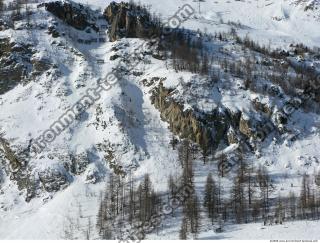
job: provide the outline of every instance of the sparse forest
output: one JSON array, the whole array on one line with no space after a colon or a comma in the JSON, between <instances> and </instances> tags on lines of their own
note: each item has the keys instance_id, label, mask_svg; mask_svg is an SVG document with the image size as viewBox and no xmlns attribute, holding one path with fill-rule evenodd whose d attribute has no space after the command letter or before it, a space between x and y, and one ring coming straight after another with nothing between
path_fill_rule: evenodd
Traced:
<instances>
[{"instance_id":1,"label":"sparse forest","mask_svg":"<svg viewBox=\"0 0 320 243\"><path fill-rule=\"evenodd\" d=\"M203 7L213 3L203 0L192 1L198 9L190 21L198 30L168 27L162 22L165 16L151 12L151 6L144 6L133 1L111 3L104 9L89 1L86 5L71 1L11 0L0 0L0 109L1 113L0 140L0 212L2 237L12 227L9 238L25 227L24 237L32 230L32 237L52 237L67 239L139 240L157 238L202 239L209 236L219 237L232 227L255 223L267 231L273 226L285 225L289 222L320 220L320 166L318 146L320 130L320 48L300 43L285 42L287 49L265 44L250 32L251 26L224 20L220 12L207 12ZM288 104L296 113L284 114ZM41 147L41 151L33 151L35 145ZM289 16L284 21L288 22L296 16ZM244 5L248 1L233 1Z\"/></svg>"},{"instance_id":2,"label":"sparse forest","mask_svg":"<svg viewBox=\"0 0 320 243\"><path fill-rule=\"evenodd\" d=\"M208 173L203 193L199 193L194 187L193 176L193 165L194 161L191 155L191 144L186 139L179 144L179 151L183 172L179 180L175 176L171 176L168 181L168 188L166 192L156 193L153 188L149 175L145 175L143 181L136 186L134 179L130 177L126 180L120 176L112 175L100 200L100 206L97 218L96 225L102 239L117 239L121 236L125 239L145 239L148 234L160 232L163 228L164 220L180 220L180 226L179 235L180 239L196 239L198 234L205 222L211 222L217 233L224 231L224 225L229 223L242 224L261 222L264 226L280 224L284 224L289 221L300 220L314 220L320 218L320 189L317 183L319 175L303 175L300 194L296 195L292 192L286 196L275 194L276 186L266 168L261 166L257 168L244 159L240 160L235 173L226 175L232 180L231 188L226 188L221 183L221 174L213 172ZM179 194L187 184L189 191L182 200Z\"/></svg>"},{"instance_id":3,"label":"sparse forest","mask_svg":"<svg viewBox=\"0 0 320 243\"><path fill-rule=\"evenodd\" d=\"M230 32L219 32L214 35L204 33L199 31L195 33L182 29L178 29L166 36L160 43L159 50L164 53L165 58L171 57L171 65L174 70L178 71L188 71L209 77L213 82L217 82L221 77L220 71L211 67L218 66L228 74L230 79L234 77L244 79L245 88L263 94L267 94L268 90L260 81L270 81L274 84L280 86L287 95L292 96L301 96L300 89L304 94L311 98L305 102L304 107L309 107L313 100L318 103L314 107L315 111L319 112L319 90L313 87L319 87L320 84L317 78L318 73L313 69L305 65L294 62L288 57L301 57L308 54L319 55L320 51L319 48L310 49L302 44L292 45L293 53L279 49L272 49L266 46L262 46L252 40L248 36L241 38L233 28ZM234 42L241 46L243 54L242 59L222 57L221 53L228 54L225 50L220 50L220 55L216 53L212 53L208 47L207 43L212 41L229 42Z\"/></svg>"}]
</instances>

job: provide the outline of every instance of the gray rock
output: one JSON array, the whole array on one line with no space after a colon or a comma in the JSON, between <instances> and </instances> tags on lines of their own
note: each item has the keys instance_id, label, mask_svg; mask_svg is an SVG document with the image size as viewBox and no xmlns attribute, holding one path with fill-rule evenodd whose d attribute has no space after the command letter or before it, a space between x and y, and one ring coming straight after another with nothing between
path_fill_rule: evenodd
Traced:
<instances>
[{"instance_id":1,"label":"gray rock","mask_svg":"<svg viewBox=\"0 0 320 243\"><path fill-rule=\"evenodd\" d=\"M90 27L96 31L98 31L98 28L94 25L89 22L88 18L89 16L82 10L84 10L84 6L80 4L72 4L67 2L55 1L53 2L45 3L45 9L69 25L79 30L84 30L88 27Z\"/></svg>"},{"instance_id":2,"label":"gray rock","mask_svg":"<svg viewBox=\"0 0 320 243\"><path fill-rule=\"evenodd\" d=\"M43 172L39 172L39 178L42 185L47 192L56 192L63 189L68 186L69 182L68 184L67 176L61 172L57 170L47 170Z\"/></svg>"},{"instance_id":3,"label":"gray rock","mask_svg":"<svg viewBox=\"0 0 320 243\"><path fill-rule=\"evenodd\" d=\"M120 38L125 37L134 38L138 37L139 38L149 36L158 29L157 28L154 23L152 23L150 14L142 7L129 3L122 2L120 3L112 2L105 10L104 15L109 23L110 25L109 32L109 36L111 41L115 41Z\"/></svg>"}]
</instances>

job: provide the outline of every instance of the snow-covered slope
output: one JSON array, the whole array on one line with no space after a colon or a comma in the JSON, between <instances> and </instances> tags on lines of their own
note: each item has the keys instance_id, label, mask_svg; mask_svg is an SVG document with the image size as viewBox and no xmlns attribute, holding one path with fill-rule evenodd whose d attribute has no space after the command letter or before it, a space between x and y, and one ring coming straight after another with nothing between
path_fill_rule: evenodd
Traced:
<instances>
[{"instance_id":1,"label":"snow-covered slope","mask_svg":"<svg viewBox=\"0 0 320 243\"><path fill-rule=\"evenodd\" d=\"M114 42L108 42L107 29L100 33L76 30L55 17L43 8L39 8L31 16L32 29L23 28L25 21L16 21L16 30L8 29L0 32L0 38L10 38L10 43L31 45L32 62L48 61L49 65L42 72L31 75L25 81L0 96L0 126L1 136L25 163L22 179L35 181L35 188L20 178L10 178L10 170L2 165L0 195L0 239L42 239L87 238L87 228L93 228L89 238L99 239L95 226L100 197L110 173L117 171L126 174L132 173L139 180L148 172L157 192L167 190L167 181L170 175L180 175L182 170L177 151L170 144L173 135L167 122L163 120L151 99L152 90L162 81L165 88L175 90L174 99L183 102L185 110L194 109L208 113L216 107L222 107L231 111L240 111L244 114L256 113L252 102L256 97L277 108L283 100L265 97L242 88L243 80L233 78L233 84L222 78L216 87L207 86L209 81L187 71L177 72L168 66L168 62L145 54L141 47L145 40L125 38ZM312 46L320 44L319 12L316 8L305 10L306 6L312 5L311 1L213 1L200 2L200 10L197 2L177 0L152 1L142 0L164 20L171 16L184 4L189 3L198 11L191 19L183 23L183 27L196 31L200 29L209 33L228 31L235 26L242 37L248 34L254 39L271 46L288 48L291 42L300 42ZM290 117L289 128L301 134L296 141L289 141L282 137L279 141L270 136L264 143L258 154L250 155L248 159L262 165L268 166L277 186L274 197L281 193L284 197L291 191L299 193L302 173L319 171L320 151L316 148L320 141L319 131L320 115L299 109ZM100 98L91 106L39 154L34 157L23 158L23 153L29 149L31 143L53 124L91 89L96 87L109 73L115 72L119 62L124 60L135 63L134 69L122 75L121 81L114 84L110 90L102 92ZM290 233L284 235L282 230L304 234L292 238L320 237L311 227L318 227L318 222L307 223L301 222L261 229L261 224L226 227L226 233L216 235L209 226L205 225L198 239L248 239L248 232L258 227L257 234L251 234L250 238L274 239L288 238ZM240 47L229 41L224 42L212 41L208 45L212 52L237 60L245 54ZM195 163L195 182L198 193L202 192L208 171L217 172L216 159L204 166L199 153ZM91 0L89 6L100 11L92 12L95 23L100 26L109 25L101 18L101 11L112 1ZM171 230L149 235L148 239L177 239L179 228L172 226ZM79 42L79 38L86 40L102 37L107 40L87 45ZM59 184L54 186L46 182L47 175L58 178ZM54 39L47 29L53 26L61 34ZM219 149L224 149L224 153L229 153L234 147L219 143ZM231 178L225 178L225 190L229 190ZM75 160L81 164L76 168L71 168ZM142 80L155 81L146 86ZM168 226L177 222L166 219ZM84 5L89 1L76 0ZM36 10L36 4L31 4L32 9ZM75 235L66 235L67 230ZM318 61L313 63L318 69Z\"/></svg>"},{"instance_id":2,"label":"snow-covered slope","mask_svg":"<svg viewBox=\"0 0 320 243\"><path fill-rule=\"evenodd\" d=\"M320 40L320 31L318 27L320 19L320 5L319 1L280 0L257 0L253 1L245 0L241 1L233 0L227 1L221 0L200 2L200 13L199 10L199 5L198 1L186 0L177 0L173 1L169 0L160 1L152 0L142 0L141 3L150 6L155 13L160 14L162 19L166 20L172 16L185 4L189 4L195 9L196 13L190 20L182 24L186 28L196 30L200 29L209 33L229 30L233 25L241 24L239 31L242 35L249 35L256 40L267 45L285 47L291 43L303 43L312 46L319 46ZM103 8L107 6L110 1L98 0L92 0L89 4L94 7ZM86 5L87 0L76 0ZM315 6L312 8L305 8L308 6ZM122 1L116 0L117 3Z\"/></svg>"},{"instance_id":3,"label":"snow-covered slope","mask_svg":"<svg viewBox=\"0 0 320 243\"><path fill-rule=\"evenodd\" d=\"M172 173L178 170L176 155L169 147L170 136L166 123L162 122L158 113L138 85L131 80L126 80L120 84L115 85L111 90L101 94L102 97L40 154L28 161L28 174L37 181L41 172L48 171L61 173L67 179L68 189L57 193L52 201L52 193L46 193L40 188L36 189L37 198L28 203L23 200L27 195L22 196L17 187L7 176L1 184L1 238L46 238L50 239L63 238L63 226L66 220L79 210L77 201L86 208L91 208L91 212L84 212L86 218L90 216L94 226L95 217L99 195L109 172L108 166L104 158L108 150L112 150L115 155L115 163L123 167L126 172L134 169L136 176L143 175L147 172L151 175L157 190L165 189L166 184L160 183ZM108 61L112 53L111 49L116 45L109 42L92 45L78 44L74 39L79 33L75 30L59 22L60 32L66 31L69 37L54 39L46 32L46 28L41 30L35 29L28 31L17 31L9 30L1 32L1 36L11 36L10 41L15 43L29 41L37 51L32 57L37 58L44 57L50 61L54 67L27 84L18 86L1 96L1 106L0 115L2 136L15 148L27 147L30 140L38 137L56 121L60 116L77 102L92 87L96 87L98 80L104 78L118 63ZM82 154L85 158L85 163L90 163L80 175L71 175L65 169L64 163L69 163L71 155L77 156ZM41 8L37 13L33 15L33 19L46 27L56 21L53 16ZM129 40L124 43L129 46L126 51L131 52L134 46L139 46L139 40ZM98 65L100 59L107 62ZM99 182L97 186L90 183Z\"/></svg>"}]
</instances>

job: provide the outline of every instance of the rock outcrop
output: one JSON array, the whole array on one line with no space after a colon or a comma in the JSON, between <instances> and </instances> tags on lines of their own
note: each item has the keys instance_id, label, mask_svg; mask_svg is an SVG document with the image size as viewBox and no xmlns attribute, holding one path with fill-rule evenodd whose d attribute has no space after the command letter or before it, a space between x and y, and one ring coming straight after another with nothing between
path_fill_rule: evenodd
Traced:
<instances>
[{"instance_id":1,"label":"rock outcrop","mask_svg":"<svg viewBox=\"0 0 320 243\"><path fill-rule=\"evenodd\" d=\"M42 57L40 58L32 58L31 63L32 61L33 68L33 72L38 74L39 75L48 70L52 67L52 65L49 59Z\"/></svg>"},{"instance_id":2,"label":"rock outcrop","mask_svg":"<svg viewBox=\"0 0 320 243\"><path fill-rule=\"evenodd\" d=\"M45 3L45 9L66 23L76 29L80 30L84 30L88 27L90 27L96 31L100 30L89 20L89 14L86 10L84 6L80 4L73 4L65 2L58 1L54 1L54 2Z\"/></svg>"},{"instance_id":3,"label":"rock outcrop","mask_svg":"<svg viewBox=\"0 0 320 243\"><path fill-rule=\"evenodd\" d=\"M8 143L4 139L0 137L0 147L2 150L5 156L9 162L9 166L11 171L18 171L21 167L21 163L18 159L15 154L11 149Z\"/></svg>"},{"instance_id":4,"label":"rock outcrop","mask_svg":"<svg viewBox=\"0 0 320 243\"><path fill-rule=\"evenodd\" d=\"M150 15L146 9L140 6L136 6L135 4L122 2L120 3L112 2L105 10L104 15L110 26L109 31L109 37L111 41L115 41L120 38L124 37L133 38L143 38L149 36L149 37L159 29L157 28L155 22L154 24Z\"/></svg>"},{"instance_id":5,"label":"rock outcrop","mask_svg":"<svg viewBox=\"0 0 320 243\"><path fill-rule=\"evenodd\" d=\"M27 44L11 42L9 38L0 38L0 95L8 91L14 87L23 80L24 77L27 72L30 63L30 59L32 55L32 48Z\"/></svg>"},{"instance_id":6,"label":"rock outcrop","mask_svg":"<svg viewBox=\"0 0 320 243\"><path fill-rule=\"evenodd\" d=\"M85 171L90 162L88 158L88 157L87 153L83 153L76 155L72 155L71 153L70 158L71 164L69 167L70 172L74 174L79 175Z\"/></svg>"},{"instance_id":7,"label":"rock outcrop","mask_svg":"<svg viewBox=\"0 0 320 243\"><path fill-rule=\"evenodd\" d=\"M253 103L253 106L258 105L262 106L256 107L258 112L249 115L240 111L232 111L222 106L215 108L212 112L208 113L196 110L195 108L189 109L184 109L184 105L180 103L173 98L175 91L164 87L161 81L160 81L159 85L152 89L151 100L153 104L161 113L161 118L166 121L169 122L172 132L182 138L187 138L200 145L201 148L206 152L214 151L218 147L219 143L223 142L226 144L248 144L252 140L259 142L262 142L271 132L277 132L279 128L275 126L272 117L273 113L270 107L266 106L263 106L259 103ZM144 85L148 86L148 80L141 81Z\"/></svg>"},{"instance_id":8,"label":"rock outcrop","mask_svg":"<svg viewBox=\"0 0 320 243\"><path fill-rule=\"evenodd\" d=\"M49 170L39 173L39 178L42 185L47 192L56 192L68 186L68 180L65 174L57 170Z\"/></svg>"},{"instance_id":9,"label":"rock outcrop","mask_svg":"<svg viewBox=\"0 0 320 243\"><path fill-rule=\"evenodd\" d=\"M226 132L229 126L229 121L225 118L229 117L224 113L220 112L218 109L209 114L201 113L194 110L184 110L182 105L179 104L170 97L171 91L167 89L160 83L158 87L154 89L151 98L151 100L154 105L161 113L161 118L169 122L172 132L178 135L182 138L188 138L200 145L200 147L206 151L216 148L223 139L226 139Z\"/></svg>"},{"instance_id":10,"label":"rock outcrop","mask_svg":"<svg viewBox=\"0 0 320 243\"><path fill-rule=\"evenodd\" d=\"M28 169L26 161L26 156L22 148L18 148L17 151L12 149L12 148L8 141L0 137L0 162L2 165L3 170L4 168L4 173L10 176L10 180L15 181L19 190L21 191L26 190L26 201L30 201L35 195L35 181L30 174L30 172Z\"/></svg>"},{"instance_id":11,"label":"rock outcrop","mask_svg":"<svg viewBox=\"0 0 320 243\"><path fill-rule=\"evenodd\" d=\"M35 197L45 192L52 193L62 190L68 186L73 179L74 176L84 174L86 178L87 183L94 183L98 181L99 175L94 169L95 167L88 169L90 162L88 155L88 152L84 152L77 154L53 154L47 155L47 159L51 160L52 162L50 166L44 166L43 168L35 169L34 163L30 162L27 145L23 147L18 147L14 146L0 136L0 163L2 166L3 173L9 176L11 180L15 182L19 190L24 193L26 202L30 201Z\"/></svg>"}]
</instances>

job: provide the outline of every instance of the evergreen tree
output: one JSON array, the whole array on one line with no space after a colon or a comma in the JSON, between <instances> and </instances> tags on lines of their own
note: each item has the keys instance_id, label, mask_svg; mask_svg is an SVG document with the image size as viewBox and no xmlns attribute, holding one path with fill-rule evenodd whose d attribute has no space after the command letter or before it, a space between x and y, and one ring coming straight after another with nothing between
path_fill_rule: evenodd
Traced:
<instances>
[{"instance_id":1,"label":"evergreen tree","mask_svg":"<svg viewBox=\"0 0 320 243\"><path fill-rule=\"evenodd\" d=\"M284 207L282 198L279 196L281 195L279 195L275 211L275 223L278 224L282 224L285 218L285 207Z\"/></svg>"},{"instance_id":2,"label":"evergreen tree","mask_svg":"<svg viewBox=\"0 0 320 243\"><path fill-rule=\"evenodd\" d=\"M292 220L296 219L296 197L294 193L292 192L290 192L289 195L289 207L290 217Z\"/></svg>"},{"instance_id":3,"label":"evergreen tree","mask_svg":"<svg viewBox=\"0 0 320 243\"><path fill-rule=\"evenodd\" d=\"M179 159L183 168L183 183L186 185L190 183L192 183L193 177L193 161L192 157L191 150L190 142L187 140L183 140L182 144L179 149Z\"/></svg>"},{"instance_id":4,"label":"evergreen tree","mask_svg":"<svg viewBox=\"0 0 320 243\"><path fill-rule=\"evenodd\" d=\"M231 201L233 206L233 210L237 223L242 223L244 219L245 215L245 201L243 184L241 180L241 175L238 174L234 179L232 188L231 193Z\"/></svg>"},{"instance_id":5,"label":"evergreen tree","mask_svg":"<svg viewBox=\"0 0 320 243\"><path fill-rule=\"evenodd\" d=\"M203 205L207 210L208 216L211 220L213 225L214 218L216 217L217 209L217 189L211 173L208 174L205 187L205 192Z\"/></svg>"},{"instance_id":6,"label":"evergreen tree","mask_svg":"<svg viewBox=\"0 0 320 243\"><path fill-rule=\"evenodd\" d=\"M269 212L269 202L270 196L275 189L273 185L270 177L268 172L266 168L260 166L258 170L257 175L258 184L260 189L261 207L263 210L264 217L267 217Z\"/></svg>"},{"instance_id":7,"label":"evergreen tree","mask_svg":"<svg viewBox=\"0 0 320 243\"><path fill-rule=\"evenodd\" d=\"M190 197L187 201L186 208L187 212L186 212L190 226L190 231L193 235L195 239L196 239L199 232L200 224L200 207L198 198L194 193L194 195Z\"/></svg>"},{"instance_id":8,"label":"evergreen tree","mask_svg":"<svg viewBox=\"0 0 320 243\"><path fill-rule=\"evenodd\" d=\"M4 11L5 7L4 0L0 0L0 17L2 17L2 12Z\"/></svg>"},{"instance_id":9,"label":"evergreen tree","mask_svg":"<svg viewBox=\"0 0 320 243\"><path fill-rule=\"evenodd\" d=\"M307 216L307 212L308 204L310 189L309 178L307 174L304 174L302 181L300 197L299 203L300 207L300 213L302 218L305 219Z\"/></svg>"},{"instance_id":10,"label":"evergreen tree","mask_svg":"<svg viewBox=\"0 0 320 243\"><path fill-rule=\"evenodd\" d=\"M188 224L188 222L186 218L184 216L183 218L180 231L179 232L179 239L182 240L187 240Z\"/></svg>"}]
</instances>

